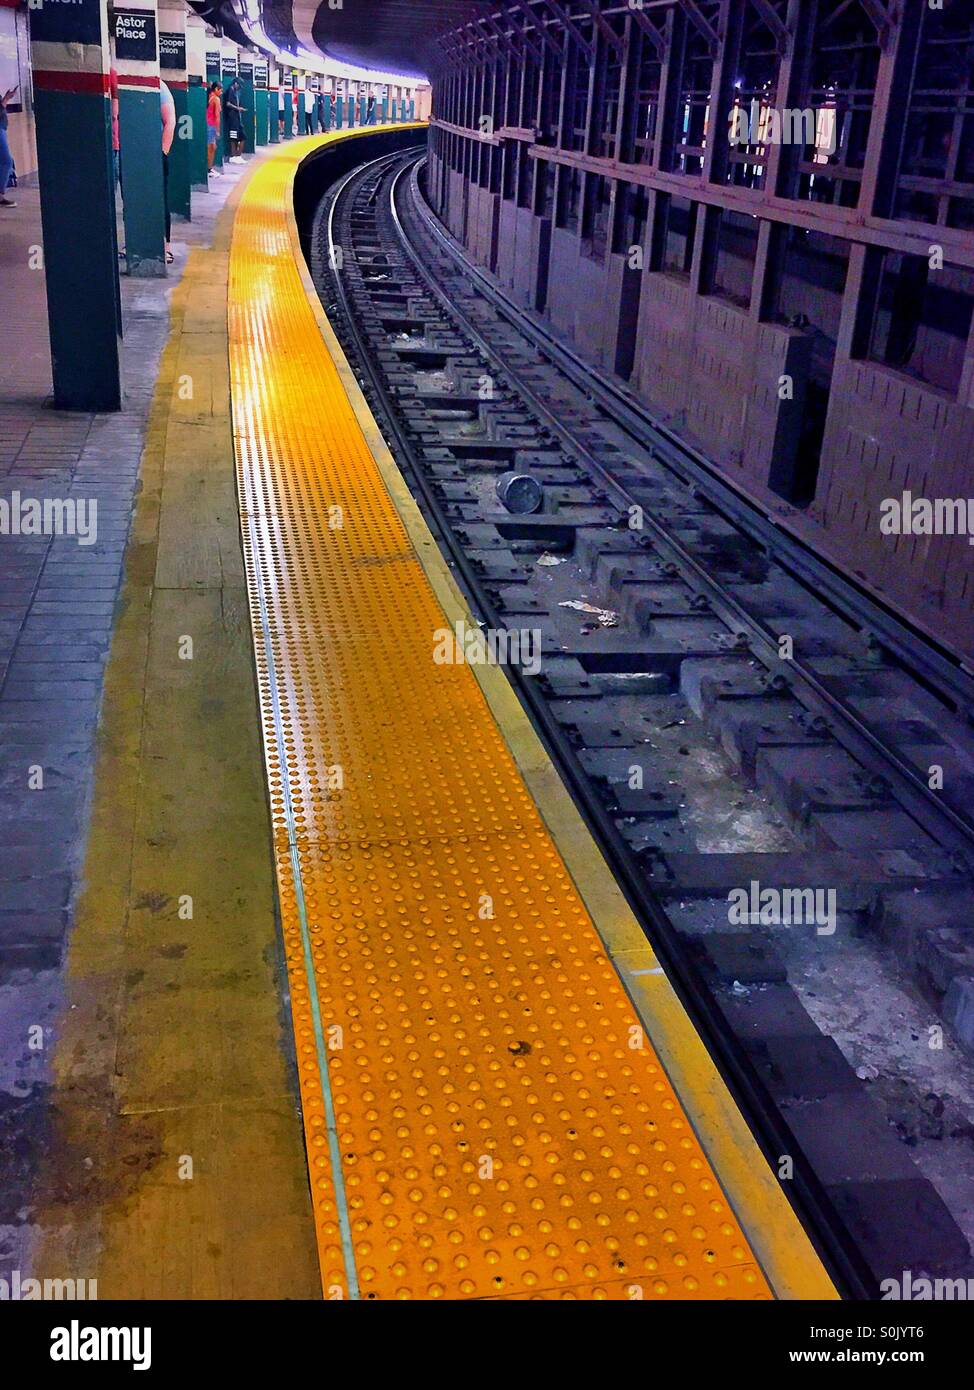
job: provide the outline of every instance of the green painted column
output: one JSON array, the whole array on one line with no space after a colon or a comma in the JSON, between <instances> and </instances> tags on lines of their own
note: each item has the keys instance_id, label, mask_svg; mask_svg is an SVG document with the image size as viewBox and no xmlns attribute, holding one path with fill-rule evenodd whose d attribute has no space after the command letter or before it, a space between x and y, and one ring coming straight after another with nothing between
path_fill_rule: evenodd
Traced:
<instances>
[{"instance_id":1,"label":"green painted column","mask_svg":"<svg viewBox=\"0 0 974 1390\"><path fill-rule=\"evenodd\" d=\"M297 136L305 135L306 92L301 86L295 89L295 132Z\"/></svg>"},{"instance_id":2,"label":"green painted column","mask_svg":"<svg viewBox=\"0 0 974 1390\"><path fill-rule=\"evenodd\" d=\"M121 406L120 349L121 327L118 292L118 262L109 88L109 50L106 9L100 0L79 0L71 5L43 5L29 9L35 127L54 404L57 408L78 411L114 411ZM66 158L66 132L70 132L71 158ZM8 356L17 346L11 338Z\"/></svg>"},{"instance_id":3,"label":"green painted column","mask_svg":"<svg viewBox=\"0 0 974 1390\"><path fill-rule=\"evenodd\" d=\"M160 0L159 17L159 58L161 79L169 89L176 109L176 134L170 151L168 188L171 212L188 220L192 217L191 191L192 175L193 123L190 116L185 24L185 8L171 6L167 0Z\"/></svg>"},{"instance_id":4,"label":"green painted column","mask_svg":"<svg viewBox=\"0 0 974 1390\"><path fill-rule=\"evenodd\" d=\"M408 120L411 122L415 120L415 99L410 99L408 109Z\"/></svg>"},{"instance_id":5,"label":"green painted column","mask_svg":"<svg viewBox=\"0 0 974 1390\"><path fill-rule=\"evenodd\" d=\"M176 133L170 153L169 182L169 197L171 214L180 216L188 220L192 219L190 166L191 162L191 126L189 118L189 105L188 84L173 86L167 81L174 102L176 113Z\"/></svg>"},{"instance_id":6,"label":"green painted column","mask_svg":"<svg viewBox=\"0 0 974 1390\"><path fill-rule=\"evenodd\" d=\"M206 188L208 183L206 150L207 144L206 115L206 37L203 22L194 14L187 14L185 20L187 76L187 101L189 118L191 122L190 157L190 186Z\"/></svg>"},{"instance_id":7,"label":"green painted column","mask_svg":"<svg viewBox=\"0 0 974 1390\"><path fill-rule=\"evenodd\" d=\"M324 94L324 130L327 132L333 128L334 114L334 100L331 94Z\"/></svg>"},{"instance_id":8,"label":"green painted column","mask_svg":"<svg viewBox=\"0 0 974 1390\"><path fill-rule=\"evenodd\" d=\"M166 268L161 105L157 31L157 9L155 0L131 0L126 10L115 11L114 46L119 88L119 129L126 259L128 274L139 278L165 277Z\"/></svg>"},{"instance_id":9,"label":"green painted column","mask_svg":"<svg viewBox=\"0 0 974 1390\"><path fill-rule=\"evenodd\" d=\"M230 41L224 38L221 43L221 55L220 78L222 88L224 93L228 90L231 84L237 77L237 46ZM224 160L228 159L230 155L229 132L231 125L231 118L224 105L222 117L222 139L217 143L222 147Z\"/></svg>"},{"instance_id":10,"label":"green painted column","mask_svg":"<svg viewBox=\"0 0 974 1390\"><path fill-rule=\"evenodd\" d=\"M359 117L359 125L364 127L367 123L367 99L364 95L360 95L359 100L359 107L358 111Z\"/></svg>"},{"instance_id":11,"label":"green painted column","mask_svg":"<svg viewBox=\"0 0 974 1390\"><path fill-rule=\"evenodd\" d=\"M187 95L187 110L191 126L191 136L189 150L190 176L191 187L206 187L208 182L206 120L206 89L202 78L198 75L190 74L188 78Z\"/></svg>"},{"instance_id":12,"label":"green painted column","mask_svg":"<svg viewBox=\"0 0 974 1390\"><path fill-rule=\"evenodd\" d=\"M242 129L245 153L254 153L256 146L255 119L255 92L253 79L254 65L252 57L241 54L238 65L238 72L240 80L241 103L244 109L242 120Z\"/></svg>"},{"instance_id":13,"label":"green painted column","mask_svg":"<svg viewBox=\"0 0 974 1390\"><path fill-rule=\"evenodd\" d=\"M269 136L269 119L268 64L266 60L256 59L254 70L255 100L255 142L257 147L267 145Z\"/></svg>"},{"instance_id":14,"label":"green painted column","mask_svg":"<svg viewBox=\"0 0 974 1390\"><path fill-rule=\"evenodd\" d=\"M205 86L207 93L211 83L216 82L222 85L221 70L221 52L219 48L215 49L208 47L206 51L206 82ZM221 137L217 142L214 160L214 168L220 168L223 164L223 140L221 131Z\"/></svg>"},{"instance_id":15,"label":"green painted column","mask_svg":"<svg viewBox=\"0 0 974 1390\"><path fill-rule=\"evenodd\" d=\"M339 130L343 128L344 118L344 96L338 95L335 101L335 128Z\"/></svg>"},{"instance_id":16,"label":"green painted column","mask_svg":"<svg viewBox=\"0 0 974 1390\"><path fill-rule=\"evenodd\" d=\"M269 60L268 65L268 138L270 143L278 143L280 139L280 89L281 75L279 67L273 60Z\"/></svg>"},{"instance_id":17,"label":"green painted column","mask_svg":"<svg viewBox=\"0 0 974 1390\"><path fill-rule=\"evenodd\" d=\"M293 121L294 109L293 92L286 88L283 90L284 106L284 138L288 139L292 138L293 132Z\"/></svg>"},{"instance_id":18,"label":"green painted column","mask_svg":"<svg viewBox=\"0 0 974 1390\"><path fill-rule=\"evenodd\" d=\"M389 120L389 100L388 93L383 97L381 111L381 120L383 124L388 124Z\"/></svg>"}]
</instances>

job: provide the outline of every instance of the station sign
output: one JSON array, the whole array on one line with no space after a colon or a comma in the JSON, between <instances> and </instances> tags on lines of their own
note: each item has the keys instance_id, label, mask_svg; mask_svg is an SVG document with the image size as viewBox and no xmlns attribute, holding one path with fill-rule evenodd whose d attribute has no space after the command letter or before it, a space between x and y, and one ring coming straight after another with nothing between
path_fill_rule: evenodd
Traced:
<instances>
[{"instance_id":1,"label":"station sign","mask_svg":"<svg viewBox=\"0 0 974 1390\"><path fill-rule=\"evenodd\" d=\"M30 34L32 42L40 41L100 45L102 40L101 20L102 0L62 0L58 3L37 4L36 0L30 6Z\"/></svg>"},{"instance_id":2,"label":"station sign","mask_svg":"<svg viewBox=\"0 0 974 1390\"><path fill-rule=\"evenodd\" d=\"M222 57L221 68L221 72L224 77L231 77L237 75L237 60L236 55L228 55L224 54Z\"/></svg>"},{"instance_id":3,"label":"station sign","mask_svg":"<svg viewBox=\"0 0 974 1390\"><path fill-rule=\"evenodd\" d=\"M239 76L245 81L253 81L254 75L254 65L252 61L248 61L240 60L239 65Z\"/></svg>"},{"instance_id":4,"label":"station sign","mask_svg":"<svg viewBox=\"0 0 974 1390\"><path fill-rule=\"evenodd\" d=\"M170 32L159 32L159 60L161 69L186 69L186 38L185 33Z\"/></svg>"},{"instance_id":5,"label":"station sign","mask_svg":"<svg viewBox=\"0 0 974 1390\"><path fill-rule=\"evenodd\" d=\"M294 74L290 72L282 72L281 77L281 87L285 90L291 90L294 86Z\"/></svg>"},{"instance_id":6,"label":"station sign","mask_svg":"<svg viewBox=\"0 0 974 1390\"><path fill-rule=\"evenodd\" d=\"M265 90L268 88L268 67L267 63L255 63L254 68L254 85L256 89Z\"/></svg>"},{"instance_id":7,"label":"station sign","mask_svg":"<svg viewBox=\"0 0 974 1390\"><path fill-rule=\"evenodd\" d=\"M118 59L154 62L157 56L156 18L154 13L143 10L114 9L115 33L115 54Z\"/></svg>"}]
</instances>

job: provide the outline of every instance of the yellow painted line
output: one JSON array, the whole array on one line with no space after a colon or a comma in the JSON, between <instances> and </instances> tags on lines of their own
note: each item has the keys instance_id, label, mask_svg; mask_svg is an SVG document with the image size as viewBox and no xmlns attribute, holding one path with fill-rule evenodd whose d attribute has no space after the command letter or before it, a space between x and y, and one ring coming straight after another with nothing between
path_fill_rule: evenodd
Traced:
<instances>
[{"instance_id":1,"label":"yellow painted line","mask_svg":"<svg viewBox=\"0 0 974 1390\"><path fill-rule=\"evenodd\" d=\"M58 1025L47 1139L32 1218L39 1236L32 1272L37 1276L95 1279L99 1298L320 1299L320 1282L296 1089L284 1058L289 1029L282 1012L272 864L234 486L225 310L232 206L221 216L212 245L194 247L172 301L170 335L161 362L140 470L141 484L106 680L84 884L69 944L63 1013Z\"/></svg>"},{"instance_id":2,"label":"yellow painted line","mask_svg":"<svg viewBox=\"0 0 974 1390\"><path fill-rule=\"evenodd\" d=\"M230 358L238 483L278 874L323 1282L329 1296L409 1297L737 1298L835 1295L823 1270L663 977L639 973L656 963L500 671L434 662L437 634L468 613L368 411L301 262L291 202L295 169L325 137L282 148L256 173L238 210L231 253Z\"/></svg>"}]
</instances>

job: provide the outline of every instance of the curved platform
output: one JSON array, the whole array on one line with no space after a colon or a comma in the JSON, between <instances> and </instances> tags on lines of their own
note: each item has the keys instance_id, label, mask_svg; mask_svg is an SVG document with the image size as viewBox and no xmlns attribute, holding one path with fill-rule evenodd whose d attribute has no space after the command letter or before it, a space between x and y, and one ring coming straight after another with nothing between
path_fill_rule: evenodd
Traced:
<instances>
[{"instance_id":1,"label":"curved platform","mask_svg":"<svg viewBox=\"0 0 974 1390\"><path fill-rule=\"evenodd\" d=\"M543 1298L664 1299L835 1297L831 1283L706 1054L499 669L437 661L444 632L472 619L379 434L304 270L292 208L295 169L327 136L287 144L253 172L236 212L229 267L229 346L234 445L276 864L322 1280L326 1298Z\"/></svg>"}]
</instances>

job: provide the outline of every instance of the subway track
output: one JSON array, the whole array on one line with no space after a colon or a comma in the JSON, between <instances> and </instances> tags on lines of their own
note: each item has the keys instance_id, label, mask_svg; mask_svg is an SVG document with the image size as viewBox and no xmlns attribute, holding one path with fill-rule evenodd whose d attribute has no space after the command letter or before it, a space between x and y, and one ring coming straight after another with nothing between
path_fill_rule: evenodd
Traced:
<instances>
[{"instance_id":1,"label":"subway track","mask_svg":"<svg viewBox=\"0 0 974 1390\"><path fill-rule=\"evenodd\" d=\"M416 154L381 159L350 173L320 205L310 244L316 284L387 437L481 624L492 634L540 634L540 665L510 663L508 673L761 1143L846 1293L869 1297L881 1279L907 1269L966 1274L974 1219L954 1197L943 1155L971 1163L971 1063L949 1031L936 1033L957 1005L955 978L974 973L961 929L972 917L974 742L965 712L974 705L965 673L891 623L863 625L862 598L805 562L788 566L693 474L695 463L595 381L579 380L566 353L459 260L422 202ZM510 470L531 474L545 492L541 511L514 516L497 501L496 481ZM785 890L810 890L835 909L814 924L772 922ZM731 922L729 893L773 890L763 922Z\"/></svg>"}]
</instances>

